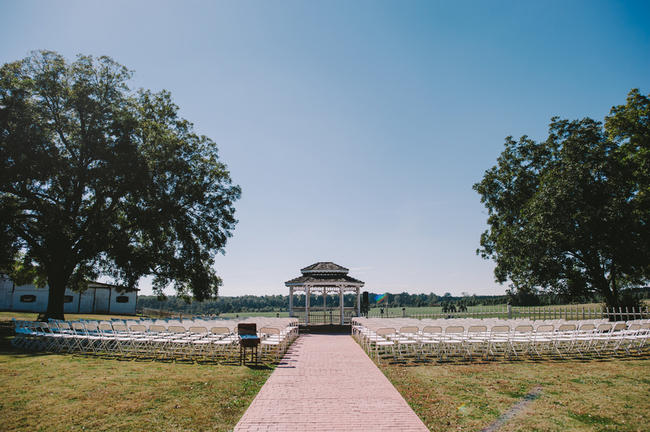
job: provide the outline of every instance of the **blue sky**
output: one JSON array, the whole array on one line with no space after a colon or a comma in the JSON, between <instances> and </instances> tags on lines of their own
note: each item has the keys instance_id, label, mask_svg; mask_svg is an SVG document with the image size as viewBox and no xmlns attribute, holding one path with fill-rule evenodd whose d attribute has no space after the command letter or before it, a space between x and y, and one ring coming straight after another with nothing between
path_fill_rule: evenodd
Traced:
<instances>
[{"instance_id":1,"label":"blue sky","mask_svg":"<svg viewBox=\"0 0 650 432\"><path fill-rule=\"evenodd\" d=\"M283 282L298 275L300 268L317 261L333 261L351 269L351 274L365 281L368 291L499 294L507 287L494 283L492 263L475 256L480 234L486 227L486 213L472 187L494 163L508 134L543 139L551 116L603 118L612 105L623 103L631 87L650 93L650 7L648 2L552 1L463 2L297 1L254 2L164 1L0 1L0 63L23 58L33 49L52 49L72 59L77 53L110 56L136 72L132 86L170 90L184 117L218 144L221 155L244 192L236 207L239 223L224 255L217 257L216 268L224 280L222 295L286 293ZM151 292L145 280L142 293Z\"/></svg>"}]
</instances>

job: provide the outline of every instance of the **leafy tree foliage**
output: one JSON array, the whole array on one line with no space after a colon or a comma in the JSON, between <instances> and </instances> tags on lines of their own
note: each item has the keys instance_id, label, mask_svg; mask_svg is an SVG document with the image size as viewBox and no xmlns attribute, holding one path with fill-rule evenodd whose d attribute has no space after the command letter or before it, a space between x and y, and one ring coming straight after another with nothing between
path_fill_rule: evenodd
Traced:
<instances>
[{"instance_id":1,"label":"leafy tree foliage","mask_svg":"<svg viewBox=\"0 0 650 432\"><path fill-rule=\"evenodd\" d=\"M495 275L498 282L511 281L514 289L532 293L537 289L560 293L572 298L598 293L604 298L608 306L621 306L621 289L646 282L650 276L650 98L632 89L625 105L613 107L604 124L588 118L570 121L555 117L551 120L548 138L541 143L524 136L518 140L508 137L496 165L486 172L481 182L474 185L488 211L488 230L483 233L477 254L496 261Z\"/></svg>"},{"instance_id":2,"label":"leafy tree foliage","mask_svg":"<svg viewBox=\"0 0 650 432\"><path fill-rule=\"evenodd\" d=\"M215 254L222 251L236 223L233 204L240 196L240 188L232 183L226 166L219 160L215 142L195 133L191 123L181 118L168 92L131 91L127 85L132 73L108 57L80 56L70 64L56 52L42 51L0 67L0 270L18 279L29 277L49 283L48 317L62 318L65 286L83 289L86 281L105 274L125 287L133 287L143 275L153 275L157 290L173 283L180 296L193 296L199 300L216 296L220 280L213 268Z\"/></svg>"}]
</instances>

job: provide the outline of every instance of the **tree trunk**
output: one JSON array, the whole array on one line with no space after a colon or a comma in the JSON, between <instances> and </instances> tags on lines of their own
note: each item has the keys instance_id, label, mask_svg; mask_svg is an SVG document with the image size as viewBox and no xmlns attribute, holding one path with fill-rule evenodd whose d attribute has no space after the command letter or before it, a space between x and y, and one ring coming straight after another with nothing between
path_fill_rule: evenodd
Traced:
<instances>
[{"instance_id":1,"label":"tree trunk","mask_svg":"<svg viewBox=\"0 0 650 432\"><path fill-rule=\"evenodd\" d=\"M43 320L53 319L64 320L64 306L65 290L70 277L68 276L58 273L53 275L48 275L48 279L49 291L47 311L45 313L43 317L42 315ZM41 319L41 315L39 315L39 320Z\"/></svg>"},{"instance_id":2,"label":"tree trunk","mask_svg":"<svg viewBox=\"0 0 650 432\"><path fill-rule=\"evenodd\" d=\"M619 305L618 293L616 292L615 283L612 285L606 276L605 270L596 260L588 271L592 279L592 285L603 297L605 300L606 307L612 308Z\"/></svg>"},{"instance_id":3,"label":"tree trunk","mask_svg":"<svg viewBox=\"0 0 650 432\"><path fill-rule=\"evenodd\" d=\"M600 293L602 294L605 299L605 302L606 306L612 308L618 306L619 303L616 294L611 291L609 284L606 284L599 289Z\"/></svg>"}]
</instances>

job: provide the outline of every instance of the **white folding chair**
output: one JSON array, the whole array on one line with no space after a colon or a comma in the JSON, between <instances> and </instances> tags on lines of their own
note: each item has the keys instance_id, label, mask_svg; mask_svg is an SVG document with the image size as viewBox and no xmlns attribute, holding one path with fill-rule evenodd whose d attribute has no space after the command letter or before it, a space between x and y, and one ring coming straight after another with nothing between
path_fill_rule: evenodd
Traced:
<instances>
[{"instance_id":1,"label":"white folding chair","mask_svg":"<svg viewBox=\"0 0 650 432\"><path fill-rule=\"evenodd\" d=\"M431 325L423 327L420 342L421 349L425 356L429 354L438 358L439 359L441 355L442 351L441 352L442 334L443 330L441 326L434 326Z\"/></svg>"},{"instance_id":2,"label":"white folding chair","mask_svg":"<svg viewBox=\"0 0 650 432\"><path fill-rule=\"evenodd\" d=\"M378 362L382 361L381 360L380 355L380 350L390 350L394 358L395 356L395 341L391 338L394 338L396 334L396 330L393 328L378 328L375 333L378 339L370 342L374 345L375 352L375 356Z\"/></svg>"},{"instance_id":3,"label":"white folding chair","mask_svg":"<svg viewBox=\"0 0 650 432\"><path fill-rule=\"evenodd\" d=\"M483 325L472 325L468 327L467 334L465 341L465 350L469 359L472 360L473 356L478 354L480 356L486 354L487 350L488 337L487 326Z\"/></svg>"},{"instance_id":4,"label":"white folding chair","mask_svg":"<svg viewBox=\"0 0 650 432\"><path fill-rule=\"evenodd\" d=\"M452 325L445 328L441 347L443 356L448 359L456 355L464 355L464 346L465 340L464 336L465 330L464 326Z\"/></svg>"},{"instance_id":5,"label":"white folding chair","mask_svg":"<svg viewBox=\"0 0 650 432\"><path fill-rule=\"evenodd\" d=\"M500 354L506 357L510 357L511 352L510 337L510 327L507 325L494 325L490 330L490 335L488 343L488 348L486 356L488 359L491 354L493 358Z\"/></svg>"}]
</instances>

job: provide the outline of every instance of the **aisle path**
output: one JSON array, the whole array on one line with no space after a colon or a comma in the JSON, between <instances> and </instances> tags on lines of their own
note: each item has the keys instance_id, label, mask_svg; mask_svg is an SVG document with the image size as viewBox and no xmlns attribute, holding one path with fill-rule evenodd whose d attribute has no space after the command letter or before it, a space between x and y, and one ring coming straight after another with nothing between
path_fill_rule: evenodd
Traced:
<instances>
[{"instance_id":1,"label":"aisle path","mask_svg":"<svg viewBox=\"0 0 650 432\"><path fill-rule=\"evenodd\" d=\"M280 431L284 432L295 431L382 431L425 432L429 431L398 392L353 339L347 335L302 335L293 345L282 362L271 375L235 428L235 432Z\"/></svg>"}]
</instances>

